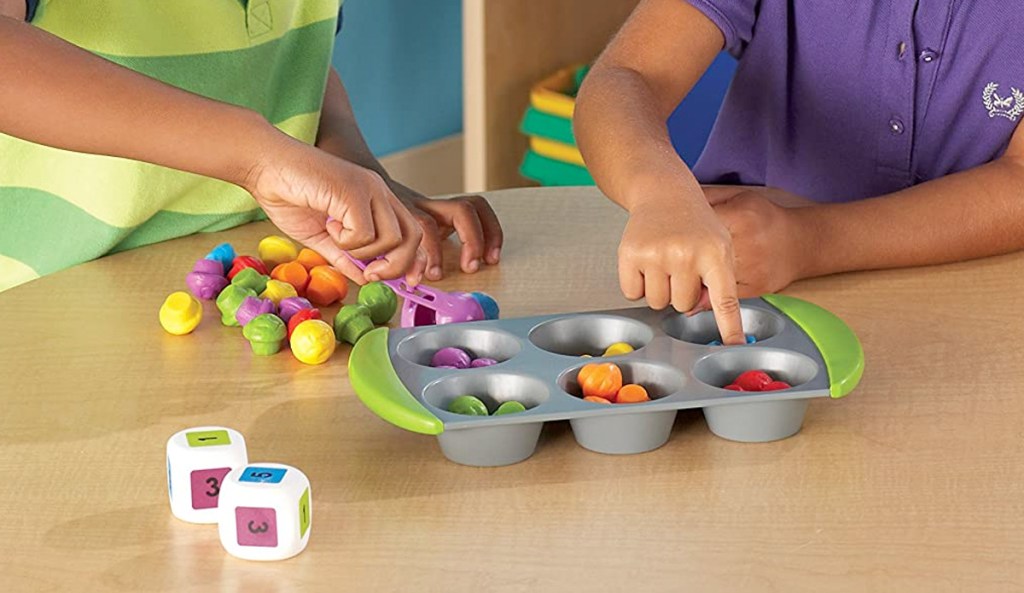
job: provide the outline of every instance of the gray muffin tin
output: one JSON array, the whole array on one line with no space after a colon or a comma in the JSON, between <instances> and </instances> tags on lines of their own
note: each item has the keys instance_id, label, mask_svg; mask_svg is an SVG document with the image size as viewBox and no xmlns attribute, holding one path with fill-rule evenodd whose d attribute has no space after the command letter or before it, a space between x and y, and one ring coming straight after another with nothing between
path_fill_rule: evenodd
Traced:
<instances>
[{"instance_id":1,"label":"gray muffin tin","mask_svg":"<svg viewBox=\"0 0 1024 593\"><path fill-rule=\"evenodd\" d=\"M809 398L830 396L830 381L822 354L806 333L778 309L758 298L742 301L743 330L757 338L756 344L724 347L705 345L720 336L711 312L686 317L676 313L639 308L376 331L387 332L387 356L396 376L408 392L443 428L428 431L401 420L378 399L380 387L366 385L380 378L364 379L368 373L387 373L387 369L359 368L359 357L366 361L371 352L360 353L361 341L350 362L352 382L361 398L382 417L408 429L436 434L444 455L453 462L473 466L500 466L524 461L534 453L544 422L569 420L576 441L587 450L608 454L634 454L654 450L667 442L679 409L701 408L711 432L725 439L746 442L766 442L790 437L800 430ZM639 383L646 388L653 401L636 404L600 404L583 401L576 376L581 367L592 362L613 362L621 368L624 383ZM453 398L467 394L479 397L491 412L504 401L521 401L528 409L523 413L485 417L460 415L446 411ZM430 359L437 350L451 346L462 348L475 357L493 358L502 362L490 367L459 370L431 368ZM744 371L758 368L794 386L789 390L770 392L736 392L722 389ZM599 356L608 345L627 341L636 351L611 358Z\"/></svg>"}]
</instances>

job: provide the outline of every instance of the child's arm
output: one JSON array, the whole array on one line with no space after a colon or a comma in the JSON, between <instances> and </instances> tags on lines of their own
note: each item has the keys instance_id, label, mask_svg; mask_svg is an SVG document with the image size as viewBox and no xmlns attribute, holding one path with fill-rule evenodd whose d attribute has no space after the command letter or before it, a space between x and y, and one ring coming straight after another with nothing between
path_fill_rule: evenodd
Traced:
<instances>
[{"instance_id":1,"label":"child's arm","mask_svg":"<svg viewBox=\"0 0 1024 593\"><path fill-rule=\"evenodd\" d=\"M681 99L686 95L724 45L722 33L708 18L682 0L644 0L589 72L577 99L574 124L579 146L601 190L631 213L619 249L619 279L624 295L632 300L645 296L652 307L663 308L670 304L679 311L692 311L701 300L702 282L706 287L725 344L744 343L740 316L730 234L717 218L694 176L672 148L665 121Z\"/></svg>"},{"instance_id":2,"label":"child's arm","mask_svg":"<svg viewBox=\"0 0 1024 593\"><path fill-rule=\"evenodd\" d=\"M343 248L362 258L387 253L387 261L374 264L365 276L396 277L411 269L411 282L419 279L415 257L420 238L419 226L378 175L302 144L275 129L257 113L195 95L144 76L93 55L58 38L8 16L17 15L9 1L0 6L0 131L26 140L68 150L128 158L213 177L244 187L261 203L268 215L283 231L316 250L351 277L362 280L363 276L343 255ZM340 222L326 223L328 214Z\"/></svg>"},{"instance_id":3,"label":"child's arm","mask_svg":"<svg viewBox=\"0 0 1024 593\"><path fill-rule=\"evenodd\" d=\"M917 185L888 195L855 202L790 209L778 207L755 194L744 194L716 206L716 212L731 230L739 264L736 274L740 281L758 290L775 291L798 279L848 271L940 264L1024 250L1024 128L1017 129L1004 155L988 164Z\"/></svg>"},{"instance_id":4,"label":"child's arm","mask_svg":"<svg viewBox=\"0 0 1024 593\"><path fill-rule=\"evenodd\" d=\"M468 273L477 272L483 260L492 265L498 263L503 239L502 229L497 217L485 199L479 196L467 196L443 200L430 200L413 190L393 180L369 149L359 129L345 88L338 74L332 69L329 74L317 142L317 146L328 152L377 172L387 183L418 221L423 231L422 246L426 256L426 277L431 280L442 280L441 241L453 232L457 233L463 244L461 252L461 269Z\"/></svg>"}]
</instances>

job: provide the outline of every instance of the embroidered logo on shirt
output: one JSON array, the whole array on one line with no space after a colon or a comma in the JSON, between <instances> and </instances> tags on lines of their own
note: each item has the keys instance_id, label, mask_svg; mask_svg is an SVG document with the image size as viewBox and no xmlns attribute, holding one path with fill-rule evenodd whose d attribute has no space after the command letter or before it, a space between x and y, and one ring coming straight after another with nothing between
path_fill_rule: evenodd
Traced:
<instances>
[{"instance_id":1,"label":"embroidered logo on shirt","mask_svg":"<svg viewBox=\"0 0 1024 593\"><path fill-rule=\"evenodd\" d=\"M999 84L990 81L985 87L982 94L984 105L988 112L989 117L993 118L997 116L1006 118L1012 121L1016 121L1024 112L1024 92L1015 87L1010 87L1010 94L1004 97L998 94Z\"/></svg>"}]
</instances>

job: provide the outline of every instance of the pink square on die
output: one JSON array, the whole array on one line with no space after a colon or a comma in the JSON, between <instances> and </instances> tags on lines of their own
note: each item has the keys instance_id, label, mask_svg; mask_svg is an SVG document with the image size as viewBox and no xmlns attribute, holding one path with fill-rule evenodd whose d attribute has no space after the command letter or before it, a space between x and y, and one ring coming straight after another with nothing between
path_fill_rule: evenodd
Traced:
<instances>
[{"instance_id":1,"label":"pink square on die","mask_svg":"<svg viewBox=\"0 0 1024 593\"><path fill-rule=\"evenodd\" d=\"M237 540L239 545L247 546L276 547L277 543L276 511L272 508L246 507L235 507Z\"/></svg>"},{"instance_id":2,"label":"pink square on die","mask_svg":"<svg viewBox=\"0 0 1024 593\"><path fill-rule=\"evenodd\" d=\"M220 490L223 479L231 468L216 468L191 471L191 496L193 509L217 508Z\"/></svg>"}]
</instances>

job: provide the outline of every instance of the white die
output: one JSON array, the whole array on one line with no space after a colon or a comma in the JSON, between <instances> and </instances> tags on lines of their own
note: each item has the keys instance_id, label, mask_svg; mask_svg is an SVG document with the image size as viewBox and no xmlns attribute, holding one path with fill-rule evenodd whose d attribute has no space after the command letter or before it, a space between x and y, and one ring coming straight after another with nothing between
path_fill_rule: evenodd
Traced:
<instances>
[{"instance_id":1,"label":"white die","mask_svg":"<svg viewBox=\"0 0 1024 593\"><path fill-rule=\"evenodd\" d=\"M230 471L247 465L247 453L244 439L240 433L229 428L214 426L206 426L186 429L175 434L168 440L166 449L168 488L171 510L178 519L194 523L215 523L218 517L217 512L218 501L224 478Z\"/></svg>"},{"instance_id":2,"label":"white die","mask_svg":"<svg viewBox=\"0 0 1024 593\"><path fill-rule=\"evenodd\" d=\"M222 545L232 555L249 560L280 560L292 557L304 550L308 542L312 521L311 489L308 479L300 470L287 465L272 463L254 463L232 470L223 481L218 512L219 534Z\"/></svg>"}]
</instances>

